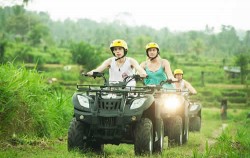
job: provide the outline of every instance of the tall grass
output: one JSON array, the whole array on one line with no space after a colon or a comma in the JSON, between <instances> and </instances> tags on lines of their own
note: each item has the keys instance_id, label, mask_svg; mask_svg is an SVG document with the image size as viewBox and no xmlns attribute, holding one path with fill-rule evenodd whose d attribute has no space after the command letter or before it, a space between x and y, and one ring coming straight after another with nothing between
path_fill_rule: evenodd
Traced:
<instances>
[{"instance_id":1,"label":"tall grass","mask_svg":"<svg viewBox=\"0 0 250 158\"><path fill-rule=\"evenodd\" d=\"M247 116L247 110L229 110L228 120L224 120L223 123L228 125L227 127L223 129L221 135L217 138L215 143L210 145L209 146L207 142L206 145L205 152L199 153L197 149L193 151L193 157L197 158L200 157L204 158L211 157L215 157L236 158L241 158L250 157L250 132L249 134L250 128L250 119L245 117Z\"/></svg>"},{"instance_id":2,"label":"tall grass","mask_svg":"<svg viewBox=\"0 0 250 158\"><path fill-rule=\"evenodd\" d=\"M67 126L71 116L71 106L68 106L70 100L70 96L64 96L61 89L56 89L46 84L44 80L42 75L37 73L35 69L33 70L28 70L23 66L18 68L14 66L10 63L0 66L0 132L0 139L6 139L10 138L13 134L18 135L50 136L54 135L59 135L59 133L65 132L65 127Z\"/></svg>"}]
</instances>

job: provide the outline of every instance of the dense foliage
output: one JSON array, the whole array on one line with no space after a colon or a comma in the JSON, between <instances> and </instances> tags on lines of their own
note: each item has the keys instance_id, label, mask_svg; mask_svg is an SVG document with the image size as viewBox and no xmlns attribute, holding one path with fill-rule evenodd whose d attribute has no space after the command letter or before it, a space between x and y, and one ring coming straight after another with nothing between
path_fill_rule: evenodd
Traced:
<instances>
[{"instance_id":1,"label":"dense foliage","mask_svg":"<svg viewBox=\"0 0 250 158\"><path fill-rule=\"evenodd\" d=\"M166 28L158 30L144 26L130 27L120 21L109 23L104 22L98 23L88 19L81 19L74 21L69 19L64 21L52 21L47 13L42 12L38 13L26 11L23 6L15 6L11 7L0 7L0 112L0 139L12 139L18 136L26 137L26 135L44 137L57 136L66 136L68 125L72 116L73 109L70 102L73 91L73 87L68 94L63 82L71 81L74 86L78 81L88 83L88 79L83 78L79 75L79 71L85 71L93 68L100 64L103 59L111 56L109 45L111 41L117 38L125 39L128 43L129 48L128 55L134 57L140 62L145 59L145 44L151 41L157 42L160 46L161 52L161 56L168 59L171 63L171 68L182 68L185 73L185 79L191 82L197 89L199 93L193 98L202 101L204 107L219 107L220 99L227 96L230 107L235 109L240 107L248 108L250 104L249 100L250 94L248 74L249 74L250 44L250 30L238 30L231 26L222 26L220 32L215 32L212 28L206 27L201 31L175 32L171 32ZM246 123L244 118L237 116L244 121L236 120L229 120L233 125L240 121L240 126L232 126L219 137L215 145L206 149L205 153L199 153L199 150L193 152L193 157L211 157L222 156L226 154L230 157L234 157L240 154L244 155L249 153L249 118ZM230 78L222 68L227 65L236 66L240 66L241 72L241 82L247 85L240 85L239 78ZM51 84L47 84L47 78L55 77L59 79L60 83ZM29 62L36 66L30 70L26 68ZM217 116L209 119L219 119ZM48 68L48 64L54 64ZM236 88L232 84L238 84ZM77 64L83 66L79 68ZM24 3L29 0L23 0ZM170 152L169 156L173 157Z\"/></svg>"},{"instance_id":2,"label":"dense foliage","mask_svg":"<svg viewBox=\"0 0 250 158\"><path fill-rule=\"evenodd\" d=\"M232 56L240 54L244 56L249 56L250 52L250 30L237 30L232 26L221 26L220 32L215 32L211 27L207 26L201 31L175 32L170 32L167 27L158 30L145 26L138 26L132 27L128 26L124 23L115 21L111 23L103 22L99 23L88 19L80 19L76 21L68 19L64 21L52 21L47 13L41 12L38 13L26 11L23 6L4 7L0 7L0 53L1 61L6 62L15 58L17 61L34 62L39 58L39 60L48 63L58 63L71 62L86 65L87 63L77 59L75 50L69 48L76 48L75 43L79 43L79 48L88 50L78 54L84 54L89 57L91 53L94 54L97 50L101 53L109 52L109 45L111 41L117 38L125 39L128 43L130 55L137 54L145 55L145 44L151 41L157 42L160 46L162 54L179 54L200 56L204 56L223 58L227 61ZM89 58L90 61L100 62L100 55L96 55L95 59ZM66 55L70 61L65 61L62 56L66 54L70 55ZM46 62L45 57L54 59ZM55 50L57 49L65 48L68 50ZM236 63L224 63L233 65Z\"/></svg>"},{"instance_id":3,"label":"dense foliage","mask_svg":"<svg viewBox=\"0 0 250 158\"><path fill-rule=\"evenodd\" d=\"M0 121L1 119L0 128L0 139L7 139L16 134L21 135L25 135L28 133L35 136L60 136L62 131L65 131L67 128L67 124L65 124L65 121L69 121L71 116L71 107L69 101L70 96L65 96L66 93L62 93L63 89L58 88L47 85L42 77L42 75L37 73L36 70L28 70L24 67L17 68L10 63L8 64L0 66L0 106Z\"/></svg>"}]
</instances>

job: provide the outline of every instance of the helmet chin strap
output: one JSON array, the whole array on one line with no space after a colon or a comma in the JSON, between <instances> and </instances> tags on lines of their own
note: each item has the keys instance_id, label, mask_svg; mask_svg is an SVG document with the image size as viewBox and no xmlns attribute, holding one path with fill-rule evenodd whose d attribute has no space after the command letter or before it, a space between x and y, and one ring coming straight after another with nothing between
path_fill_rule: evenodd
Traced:
<instances>
[{"instance_id":1,"label":"helmet chin strap","mask_svg":"<svg viewBox=\"0 0 250 158\"><path fill-rule=\"evenodd\" d=\"M147 53L147 55L150 59L150 61L151 61L158 57L159 54L157 53L158 54L154 57L150 58L149 55Z\"/></svg>"},{"instance_id":2,"label":"helmet chin strap","mask_svg":"<svg viewBox=\"0 0 250 158\"><path fill-rule=\"evenodd\" d=\"M127 53L127 52L124 48L124 55L121 57L115 59L115 61L119 60L125 57ZM114 52L113 55L115 56Z\"/></svg>"},{"instance_id":3,"label":"helmet chin strap","mask_svg":"<svg viewBox=\"0 0 250 158\"><path fill-rule=\"evenodd\" d=\"M123 55L123 56L115 59L115 61L119 60L125 57L125 55Z\"/></svg>"}]
</instances>

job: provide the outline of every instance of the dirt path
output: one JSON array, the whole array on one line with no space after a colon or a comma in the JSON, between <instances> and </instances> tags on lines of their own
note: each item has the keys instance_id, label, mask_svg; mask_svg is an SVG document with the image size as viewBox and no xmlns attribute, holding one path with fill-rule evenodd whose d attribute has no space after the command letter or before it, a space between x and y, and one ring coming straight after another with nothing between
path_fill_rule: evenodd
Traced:
<instances>
[{"instance_id":1,"label":"dirt path","mask_svg":"<svg viewBox=\"0 0 250 158\"><path fill-rule=\"evenodd\" d=\"M212 136L212 137L208 139L208 144L209 146L213 145L216 141L217 138L221 135L223 131L227 128L228 124L224 123L222 123L221 127L218 128L213 131Z\"/></svg>"}]
</instances>

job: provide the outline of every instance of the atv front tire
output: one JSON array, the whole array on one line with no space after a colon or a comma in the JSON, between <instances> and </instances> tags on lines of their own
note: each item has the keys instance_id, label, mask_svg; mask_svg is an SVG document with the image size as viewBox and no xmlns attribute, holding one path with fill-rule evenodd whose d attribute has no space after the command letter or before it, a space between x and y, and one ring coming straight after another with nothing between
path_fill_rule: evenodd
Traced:
<instances>
[{"instance_id":1,"label":"atv front tire","mask_svg":"<svg viewBox=\"0 0 250 158\"><path fill-rule=\"evenodd\" d=\"M86 150L87 148L86 137L85 133L86 129L86 124L76 120L76 118L73 118L70 124L70 126L68 132L68 151L75 150L75 149L82 150Z\"/></svg>"},{"instance_id":2,"label":"atv front tire","mask_svg":"<svg viewBox=\"0 0 250 158\"><path fill-rule=\"evenodd\" d=\"M176 117L171 118L168 123L168 144L171 146L176 144L177 145L182 145L183 135L183 129L182 118L180 116L176 116Z\"/></svg>"},{"instance_id":3,"label":"atv front tire","mask_svg":"<svg viewBox=\"0 0 250 158\"><path fill-rule=\"evenodd\" d=\"M156 130L160 132L154 132L156 133L160 133L159 135L157 134L158 139L155 143L154 141L154 152L158 153L162 153L164 144L164 124L162 119L158 119L157 122L158 126L156 125L156 129Z\"/></svg>"},{"instance_id":4,"label":"atv front tire","mask_svg":"<svg viewBox=\"0 0 250 158\"><path fill-rule=\"evenodd\" d=\"M153 147L153 125L151 120L147 118L142 118L137 124L135 130L135 142L134 147L135 155L152 155Z\"/></svg>"}]
</instances>

